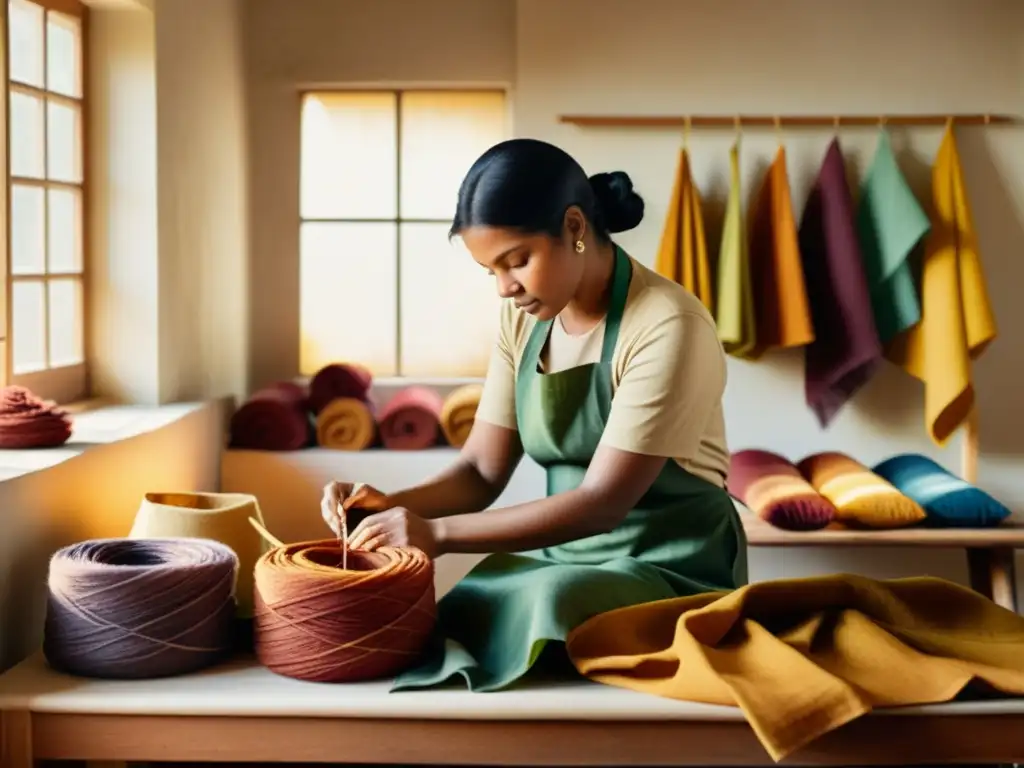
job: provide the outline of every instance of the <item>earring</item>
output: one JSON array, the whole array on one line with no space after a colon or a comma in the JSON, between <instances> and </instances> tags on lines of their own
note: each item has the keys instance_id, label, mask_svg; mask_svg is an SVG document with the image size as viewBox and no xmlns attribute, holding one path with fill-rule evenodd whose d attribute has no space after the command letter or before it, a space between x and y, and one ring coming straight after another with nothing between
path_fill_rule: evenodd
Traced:
<instances>
[{"instance_id":1,"label":"earring","mask_svg":"<svg viewBox=\"0 0 1024 768\"><path fill-rule=\"evenodd\" d=\"M585 243L581 240L577 240L575 244L575 249L577 253L583 253L585 250Z\"/></svg>"}]
</instances>

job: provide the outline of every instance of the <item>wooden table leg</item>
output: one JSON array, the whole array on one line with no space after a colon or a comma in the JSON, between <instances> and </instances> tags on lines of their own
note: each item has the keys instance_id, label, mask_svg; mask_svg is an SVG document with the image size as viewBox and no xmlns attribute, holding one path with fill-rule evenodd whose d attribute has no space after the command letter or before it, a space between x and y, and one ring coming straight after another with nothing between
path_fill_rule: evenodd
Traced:
<instances>
[{"instance_id":1,"label":"wooden table leg","mask_svg":"<svg viewBox=\"0 0 1024 768\"><path fill-rule=\"evenodd\" d=\"M31 717L29 711L0 711L0 768L34 768L32 744Z\"/></svg>"},{"instance_id":2,"label":"wooden table leg","mask_svg":"<svg viewBox=\"0 0 1024 768\"><path fill-rule=\"evenodd\" d=\"M1014 548L998 547L990 548L967 548L967 556L970 582L972 589L986 596L1001 606L1010 610L1017 611L1015 553Z\"/></svg>"}]
</instances>

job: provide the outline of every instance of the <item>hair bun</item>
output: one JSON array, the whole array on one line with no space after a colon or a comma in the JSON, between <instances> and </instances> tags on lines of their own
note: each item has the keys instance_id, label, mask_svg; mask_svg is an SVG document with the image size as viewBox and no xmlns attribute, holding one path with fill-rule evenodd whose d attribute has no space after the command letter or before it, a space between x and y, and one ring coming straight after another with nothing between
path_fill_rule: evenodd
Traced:
<instances>
[{"instance_id":1,"label":"hair bun","mask_svg":"<svg viewBox=\"0 0 1024 768\"><path fill-rule=\"evenodd\" d=\"M595 174L588 178L597 198L605 227L612 233L627 231L639 225L643 218L645 207L644 201L634 190L632 182L628 174L622 171Z\"/></svg>"}]
</instances>

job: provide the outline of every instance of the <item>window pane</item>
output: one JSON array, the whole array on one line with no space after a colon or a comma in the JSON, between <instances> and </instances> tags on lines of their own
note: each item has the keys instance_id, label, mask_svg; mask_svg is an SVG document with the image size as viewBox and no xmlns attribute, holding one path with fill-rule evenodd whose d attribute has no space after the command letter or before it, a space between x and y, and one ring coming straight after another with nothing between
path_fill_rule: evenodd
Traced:
<instances>
[{"instance_id":1,"label":"window pane","mask_svg":"<svg viewBox=\"0 0 1024 768\"><path fill-rule=\"evenodd\" d=\"M44 120L43 101L34 96L13 90L10 95L10 114L11 174L14 176L42 178L44 174Z\"/></svg>"},{"instance_id":2,"label":"window pane","mask_svg":"<svg viewBox=\"0 0 1024 768\"><path fill-rule=\"evenodd\" d=\"M41 281L15 281L12 286L12 323L14 375L42 370L46 369L46 325L44 291L45 284Z\"/></svg>"},{"instance_id":3,"label":"window pane","mask_svg":"<svg viewBox=\"0 0 1024 768\"><path fill-rule=\"evenodd\" d=\"M376 376L395 375L396 337L396 227L390 223L305 223L300 229L300 365L302 374L310 375L329 362L353 361L367 365Z\"/></svg>"},{"instance_id":4,"label":"window pane","mask_svg":"<svg viewBox=\"0 0 1024 768\"><path fill-rule=\"evenodd\" d=\"M14 184L11 189L11 270L13 274L41 274L45 272L46 241L45 202L44 188Z\"/></svg>"},{"instance_id":5,"label":"window pane","mask_svg":"<svg viewBox=\"0 0 1024 768\"><path fill-rule=\"evenodd\" d=\"M429 218L450 219L454 214L459 184L474 161L489 147L507 138L508 129L504 94L499 92L426 92L403 92L401 103L402 112L401 169L401 214L403 218Z\"/></svg>"},{"instance_id":6,"label":"window pane","mask_svg":"<svg viewBox=\"0 0 1024 768\"><path fill-rule=\"evenodd\" d=\"M73 278L62 278L49 281L49 299L48 303L49 319L49 345L50 367L56 367L77 364L83 362L83 327L82 288L80 280Z\"/></svg>"},{"instance_id":7,"label":"window pane","mask_svg":"<svg viewBox=\"0 0 1024 768\"><path fill-rule=\"evenodd\" d=\"M500 303L494 278L472 259L458 239L448 244L448 224L401 224L401 242L402 374L412 376L481 376L485 374L498 326Z\"/></svg>"},{"instance_id":8,"label":"window pane","mask_svg":"<svg viewBox=\"0 0 1024 768\"><path fill-rule=\"evenodd\" d=\"M10 0L9 7L10 71L10 80L38 87L43 87L44 35L43 30L44 12L42 7L26 0Z\"/></svg>"},{"instance_id":9,"label":"window pane","mask_svg":"<svg viewBox=\"0 0 1024 768\"><path fill-rule=\"evenodd\" d=\"M392 93L350 93L309 94L303 100L301 148L301 215L305 218L396 218L397 157L396 96Z\"/></svg>"},{"instance_id":10,"label":"window pane","mask_svg":"<svg viewBox=\"0 0 1024 768\"><path fill-rule=\"evenodd\" d=\"M80 40L80 21L70 16L50 11L47 16L46 61L47 88L51 91L69 96L77 97L81 95Z\"/></svg>"},{"instance_id":11,"label":"window pane","mask_svg":"<svg viewBox=\"0 0 1024 768\"><path fill-rule=\"evenodd\" d=\"M51 99L48 103L47 145L47 174L49 179L71 182L81 182L80 137L79 106Z\"/></svg>"},{"instance_id":12,"label":"window pane","mask_svg":"<svg viewBox=\"0 0 1024 768\"><path fill-rule=\"evenodd\" d=\"M48 258L47 270L51 273L80 273L82 269L82 226L81 193L76 189L51 188L48 192L47 216L48 220L47 232Z\"/></svg>"}]
</instances>

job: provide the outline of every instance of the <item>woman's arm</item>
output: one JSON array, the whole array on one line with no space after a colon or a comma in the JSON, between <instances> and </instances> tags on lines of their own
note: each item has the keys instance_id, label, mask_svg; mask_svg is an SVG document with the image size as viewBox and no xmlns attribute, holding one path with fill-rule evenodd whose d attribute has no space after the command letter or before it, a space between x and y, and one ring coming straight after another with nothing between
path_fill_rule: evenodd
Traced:
<instances>
[{"instance_id":1,"label":"woman's arm","mask_svg":"<svg viewBox=\"0 0 1024 768\"><path fill-rule=\"evenodd\" d=\"M704 313L685 312L654 323L636 340L613 399L611 413L580 487L541 500L472 515L462 514L425 520L416 515L416 507L397 504L364 520L350 536L351 547L419 546L433 556L448 553L514 552L557 545L611 530L619 524L656 480L669 457L687 459L696 455L708 418L721 403L726 377L725 357L711 319Z\"/></svg>"},{"instance_id":2,"label":"woman's arm","mask_svg":"<svg viewBox=\"0 0 1024 768\"><path fill-rule=\"evenodd\" d=\"M505 489L523 454L518 432L477 419L473 425L471 433L456 462L438 475L422 484L396 493L388 494L389 506L403 507L425 519L431 519L477 512L490 506Z\"/></svg>"},{"instance_id":3,"label":"woman's arm","mask_svg":"<svg viewBox=\"0 0 1024 768\"><path fill-rule=\"evenodd\" d=\"M665 458L625 452L614 448L602 447L596 454L581 485L576 489L536 501L490 511L477 515L461 515L435 520L432 525L439 553L474 553L515 552L552 546L609 531L616 527L650 487L665 464Z\"/></svg>"},{"instance_id":4,"label":"woman's arm","mask_svg":"<svg viewBox=\"0 0 1024 768\"><path fill-rule=\"evenodd\" d=\"M695 457L708 419L721 402L726 384L726 359L713 324L704 313L682 312L652 324L636 341L616 391L598 449L579 488L531 503L490 511L474 517L456 516L430 524L440 552L511 552L556 545L611 530L619 524L654 482L668 459Z\"/></svg>"}]
</instances>

